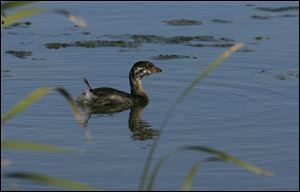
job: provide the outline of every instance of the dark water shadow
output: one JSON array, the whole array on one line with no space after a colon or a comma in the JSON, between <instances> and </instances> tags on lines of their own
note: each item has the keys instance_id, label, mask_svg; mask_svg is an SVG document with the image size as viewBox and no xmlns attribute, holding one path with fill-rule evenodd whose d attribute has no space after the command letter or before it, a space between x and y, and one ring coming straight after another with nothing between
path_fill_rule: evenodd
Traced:
<instances>
[{"instance_id":1,"label":"dark water shadow","mask_svg":"<svg viewBox=\"0 0 300 192\"><path fill-rule=\"evenodd\" d=\"M79 107L83 110L86 115L85 124L84 122L85 127L87 127L89 122L92 117L105 117L105 115L109 115L110 116L116 113L119 113L127 110L130 109L128 121L128 128L132 133L131 139L135 140L142 140L140 141L154 139L159 134L159 130L157 129L151 128L151 124L141 118L141 115L144 109L147 105L147 103L137 103L131 106L131 107L119 105L118 106L114 106L100 107L89 105L83 105L79 103L78 102Z\"/></svg>"}]
</instances>

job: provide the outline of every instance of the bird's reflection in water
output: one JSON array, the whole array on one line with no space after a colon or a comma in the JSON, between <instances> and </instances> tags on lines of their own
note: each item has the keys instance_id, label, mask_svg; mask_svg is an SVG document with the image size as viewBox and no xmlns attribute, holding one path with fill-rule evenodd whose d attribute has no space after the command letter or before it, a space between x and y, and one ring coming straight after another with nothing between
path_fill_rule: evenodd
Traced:
<instances>
[{"instance_id":1,"label":"bird's reflection in water","mask_svg":"<svg viewBox=\"0 0 300 192\"><path fill-rule=\"evenodd\" d=\"M147 105L147 103L137 103L129 107L126 105L109 106L100 107L89 105L84 105L81 103L79 103L79 106L86 114L85 126L87 126L89 121L92 116L96 114L101 115L111 115L115 113L117 113L130 109L130 111L128 121L128 127L129 129L132 133L132 139L135 140L143 140L154 139L159 133L160 132L156 129L150 127L152 126L147 122L143 120L142 121L141 115L144 109Z\"/></svg>"}]
</instances>

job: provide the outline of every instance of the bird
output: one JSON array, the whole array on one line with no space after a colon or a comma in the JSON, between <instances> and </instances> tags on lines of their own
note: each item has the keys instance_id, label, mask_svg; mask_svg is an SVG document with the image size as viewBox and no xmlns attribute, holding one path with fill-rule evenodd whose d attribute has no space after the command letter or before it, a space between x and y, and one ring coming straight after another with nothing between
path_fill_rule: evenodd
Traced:
<instances>
[{"instance_id":1,"label":"bird","mask_svg":"<svg viewBox=\"0 0 300 192\"><path fill-rule=\"evenodd\" d=\"M146 93L142 84L142 79L146 76L156 73L162 72L162 70L154 65L151 61L144 61L139 61L134 64L131 69L129 73L129 80L131 91L132 92L128 93L123 91L108 87L92 88L92 87L86 78L84 78L84 82L88 88L77 98L77 102L83 105L91 107L98 113L112 113L122 111L131 107L134 105L147 105L150 100L149 96Z\"/></svg>"}]
</instances>

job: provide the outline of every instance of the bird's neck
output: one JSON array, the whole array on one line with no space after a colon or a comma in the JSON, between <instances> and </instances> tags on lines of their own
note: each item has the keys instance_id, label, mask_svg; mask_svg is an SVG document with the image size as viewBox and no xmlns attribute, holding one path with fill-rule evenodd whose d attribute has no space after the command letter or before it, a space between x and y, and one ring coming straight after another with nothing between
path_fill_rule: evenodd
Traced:
<instances>
[{"instance_id":1,"label":"bird's neck","mask_svg":"<svg viewBox=\"0 0 300 192\"><path fill-rule=\"evenodd\" d=\"M131 90L131 94L134 98L139 99L143 102L147 102L147 103L149 102L149 98L146 93L142 85L141 79L135 77L132 71L131 71L129 75L129 78Z\"/></svg>"}]
</instances>

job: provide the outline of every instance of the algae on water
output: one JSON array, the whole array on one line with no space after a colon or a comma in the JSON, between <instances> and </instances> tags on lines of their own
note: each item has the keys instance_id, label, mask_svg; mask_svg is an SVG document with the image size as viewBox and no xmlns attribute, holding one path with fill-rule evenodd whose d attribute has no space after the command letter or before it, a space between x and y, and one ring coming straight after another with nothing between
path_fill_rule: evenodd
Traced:
<instances>
[{"instance_id":1,"label":"algae on water","mask_svg":"<svg viewBox=\"0 0 300 192\"><path fill-rule=\"evenodd\" d=\"M257 10L271 12L281 12L290 11L294 11L299 10L299 6L289 6L285 7L274 7L276 8L268 7L256 7Z\"/></svg>"},{"instance_id":2,"label":"algae on water","mask_svg":"<svg viewBox=\"0 0 300 192\"><path fill-rule=\"evenodd\" d=\"M86 41L79 41L64 43L49 43L45 44L46 48L51 49L56 49L70 47L83 47L88 48L103 47L107 46L116 47L128 47L133 48L139 46L139 44L135 42L132 42L120 40L116 41L102 40L88 40Z\"/></svg>"},{"instance_id":3,"label":"algae on water","mask_svg":"<svg viewBox=\"0 0 300 192\"><path fill-rule=\"evenodd\" d=\"M22 58L21 59L27 58L27 57L32 55L32 52L24 51L19 51L9 50L5 52L8 54L10 54L18 58Z\"/></svg>"},{"instance_id":4,"label":"algae on water","mask_svg":"<svg viewBox=\"0 0 300 192\"><path fill-rule=\"evenodd\" d=\"M163 22L169 25L178 26L183 26L198 25L202 25L202 22L198 20L182 19L174 19L172 20L163 20Z\"/></svg>"},{"instance_id":5,"label":"algae on water","mask_svg":"<svg viewBox=\"0 0 300 192\"><path fill-rule=\"evenodd\" d=\"M184 58L189 59L197 59L197 57L193 56L184 55L168 54L160 54L160 55L153 57L151 58L157 60L162 60L177 59L186 59Z\"/></svg>"}]
</instances>

